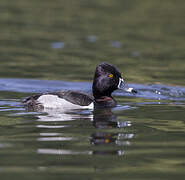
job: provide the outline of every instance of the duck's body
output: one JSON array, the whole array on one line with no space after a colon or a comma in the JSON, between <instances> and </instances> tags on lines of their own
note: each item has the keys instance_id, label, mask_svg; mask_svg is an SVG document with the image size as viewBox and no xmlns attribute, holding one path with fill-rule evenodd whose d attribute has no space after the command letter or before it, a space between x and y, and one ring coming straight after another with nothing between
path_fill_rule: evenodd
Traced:
<instances>
[{"instance_id":1,"label":"duck's body","mask_svg":"<svg viewBox=\"0 0 185 180\"><path fill-rule=\"evenodd\" d=\"M124 85L124 81L122 78L120 73L114 66L107 63L102 63L96 67L92 88L93 90L93 96L86 94L82 92L68 90L66 91L62 91L46 93L37 94L29 97L24 100L24 105L25 103L28 108L28 109L37 110L42 110L45 108L59 108L63 110L70 109L92 109L95 107L112 107L116 105L116 102L111 95L112 92L117 89L125 88ZM136 92L131 88L126 90L132 92Z\"/></svg>"},{"instance_id":2,"label":"duck's body","mask_svg":"<svg viewBox=\"0 0 185 180\"><path fill-rule=\"evenodd\" d=\"M81 92L73 91L67 90L69 91L61 91L48 93L38 94L31 96L24 100L24 103L26 103L29 109L35 109L33 110L48 108L60 108L65 110L66 109L93 109L94 107L94 98L91 96Z\"/></svg>"}]
</instances>

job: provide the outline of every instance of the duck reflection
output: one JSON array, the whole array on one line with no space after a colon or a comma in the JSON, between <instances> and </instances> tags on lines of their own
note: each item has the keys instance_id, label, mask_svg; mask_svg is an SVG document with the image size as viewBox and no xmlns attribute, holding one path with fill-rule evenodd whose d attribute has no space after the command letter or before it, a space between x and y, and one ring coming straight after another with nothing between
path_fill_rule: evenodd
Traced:
<instances>
[{"instance_id":1,"label":"duck reflection","mask_svg":"<svg viewBox=\"0 0 185 180\"><path fill-rule=\"evenodd\" d=\"M63 141L71 141L69 142L78 141L82 141L73 135L75 134L71 134L70 138L67 138L65 133L59 133L59 138L58 136L52 137L48 137L47 129L53 129L53 134L57 134L56 133L55 129L62 128L73 128L73 122L70 123L70 125L65 123L65 125L62 124L56 125L56 121L61 121L86 120L90 120L95 128L90 128L90 133L89 137L90 141L90 145L91 145L93 150L87 151L78 151L62 149L56 150L56 148L51 149L45 148L47 149L39 149L38 152L39 153L53 154L55 152L65 155L66 153L69 154L86 154L91 155L95 154L104 155L124 155L125 153L124 148L131 145L130 141L135 135L132 133L124 133L121 129L132 126L130 121L119 121L117 115L112 112L112 109L108 108L104 109L97 109L92 112L88 111L81 111L65 112L47 111L47 115L44 114L37 116L39 122L48 122L47 125L40 124L36 127L41 128L44 132L40 133L42 137L37 139L39 141L48 141L52 140ZM46 133L46 137L42 136ZM51 122L55 122L54 124ZM101 146L101 148L98 147Z\"/></svg>"},{"instance_id":2,"label":"duck reflection","mask_svg":"<svg viewBox=\"0 0 185 180\"><path fill-rule=\"evenodd\" d=\"M91 136L90 140L91 144L96 146L98 145L107 146L105 145L115 144L119 147L122 147L116 150L106 150L102 151L98 150L94 151L94 154L105 154L103 155L109 154L113 154L124 155L124 150L122 150L123 147L131 145L129 139L131 139L135 136L134 135L133 133L120 133L106 132L98 131L94 133ZM112 112L112 109L106 108L107 109L102 109L94 110L93 115L93 125L98 129L104 129L104 130L116 128L122 128L131 126L131 122L129 121L119 121L117 116Z\"/></svg>"},{"instance_id":3,"label":"duck reflection","mask_svg":"<svg viewBox=\"0 0 185 180\"><path fill-rule=\"evenodd\" d=\"M94 127L101 129L110 128L121 128L129 126L131 126L131 122L129 121L120 122L117 117L112 111L112 109L108 108L104 108L106 109L98 109L93 111L93 123Z\"/></svg>"}]
</instances>

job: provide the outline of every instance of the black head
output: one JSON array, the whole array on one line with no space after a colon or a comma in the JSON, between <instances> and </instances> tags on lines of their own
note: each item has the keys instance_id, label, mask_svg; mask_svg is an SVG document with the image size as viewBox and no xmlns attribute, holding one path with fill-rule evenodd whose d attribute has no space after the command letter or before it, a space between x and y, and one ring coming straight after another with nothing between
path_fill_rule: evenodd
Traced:
<instances>
[{"instance_id":1,"label":"black head","mask_svg":"<svg viewBox=\"0 0 185 180\"><path fill-rule=\"evenodd\" d=\"M120 84L120 80L122 79L121 74L113 65L104 62L100 64L96 67L93 83L93 95L95 98L99 98L103 96L106 96L111 97L111 93L118 88Z\"/></svg>"}]
</instances>

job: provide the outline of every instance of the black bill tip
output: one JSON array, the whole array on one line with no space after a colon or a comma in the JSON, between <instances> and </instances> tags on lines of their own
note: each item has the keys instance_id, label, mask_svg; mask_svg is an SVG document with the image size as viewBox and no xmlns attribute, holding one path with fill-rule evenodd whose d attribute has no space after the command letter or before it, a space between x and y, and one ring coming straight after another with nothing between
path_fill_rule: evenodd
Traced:
<instances>
[{"instance_id":1,"label":"black bill tip","mask_svg":"<svg viewBox=\"0 0 185 180\"><path fill-rule=\"evenodd\" d=\"M132 89L131 93L132 92L134 94L138 93L137 92L137 90Z\"/></svg>"}]
</instances>

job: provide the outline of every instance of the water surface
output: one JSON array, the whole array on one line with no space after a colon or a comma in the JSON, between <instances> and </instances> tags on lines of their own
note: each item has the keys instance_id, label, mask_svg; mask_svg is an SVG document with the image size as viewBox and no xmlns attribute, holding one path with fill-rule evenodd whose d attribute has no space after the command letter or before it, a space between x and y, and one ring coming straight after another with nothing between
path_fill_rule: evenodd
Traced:
<instances>
[{"instance_id":1,"label":"water surface","mask_svg":"<svg viewBox=\"0 0 185 180\"><path fill-rule=\"evenodd\" d=\"M129 179L145 179L149 178L154 179L164 178L173 179L176 177L183 178L184 174L184 161L185 157L184 150L185 145L184 140L185 127L184 123L185 107L185 87L158 85L128 84L138 90L138 95L131 95L118 90L113 94L118 101L118 106L112 109L88 110L76 110L65 112L59 110L51 109L44 112L28 112L21 103L21 99L33 93L41 92L44 90L51 91L63 89L83 90L84 92L91 93L91 83L87 82L73 82L55 81L24 79L0 79L1 89L0 111L1 139L0 138L1 169L2 177L9 177L13 178L14 174L18 178L22 178L29 179L28 176L35 178L65 178L70 177L70 179L79 178L121 179L125 177Z\"/></svg>"}]
</instances>

